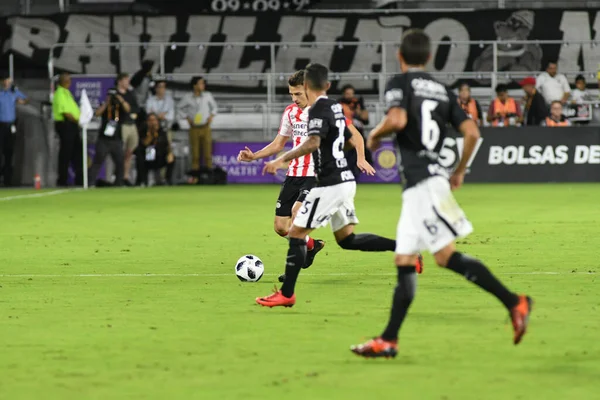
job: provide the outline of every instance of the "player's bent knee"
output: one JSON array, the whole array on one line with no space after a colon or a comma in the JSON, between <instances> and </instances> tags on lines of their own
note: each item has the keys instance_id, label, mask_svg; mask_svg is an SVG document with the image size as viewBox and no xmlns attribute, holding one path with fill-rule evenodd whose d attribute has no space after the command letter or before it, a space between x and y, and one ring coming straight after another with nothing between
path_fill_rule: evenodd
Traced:
<instances>
[{"instance_id":1,"label":"player's bent knee","mask_svg":"<svg viewBox=\"0 0 600 400\"><path fill-rule=\"evenodd\" d=\"M292 225L289 231L289 238L301 239L305 239L308 234L312 231L312 229L299 227L295 225Z\"/></svg>"},{"instance_id":2,"label":"player's bent knee","mask_svg":"<svg viewBox=\"0 0 600 400\"><path fill-rule=\"evenodd\" d=\"M350 224L334 232L334 236L339 246L344 249L349 249L346 246L350 245L354 236L354 226Z\"/></svg>"},{"instance_id":3,"label":"player's bent knee","mask_svg":"<svg viewBox=\"0 0 600 400\"><path fill-rule=\"evenodd\" d=\"M398 266L410 266L415 265L415 264L417 260L417 255L410 255L396 254L395 259L395 265Z\"/></svg>"},{"instance_id":4,"label":"player's bent knee","mask_svg":"<svg viewBox=\"0 0 600 400\"><path fill-rule=\"evenodd\" d=\"M435 253L434 256L437 265L441 267L446 267L452 255L456 250L454 244L452 243Z\"/></svg>"},{"instance_id":5,"label":"player's bent knee","mask_svg":"<svg viewBox=\"0 0 600 400\"><path fill-rule=\"evenodd\" d=\"M276 219L274 223L274 230L279 236L286 237L288 234L288 229L289 231L288 225L288 221L286 220Z\"/></svg>"}]
</instances>

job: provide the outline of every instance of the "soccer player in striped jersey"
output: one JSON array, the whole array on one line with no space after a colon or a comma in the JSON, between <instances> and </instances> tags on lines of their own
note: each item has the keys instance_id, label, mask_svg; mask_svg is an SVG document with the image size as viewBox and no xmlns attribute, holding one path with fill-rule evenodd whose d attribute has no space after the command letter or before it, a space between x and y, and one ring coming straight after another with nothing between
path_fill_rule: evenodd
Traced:
<instances>
[{"instance_id":1,"label":"soccer player in striped jersey","mask_svg":"<svg viewBox=\"0 0 600 400\"><path fill-rule=\"evenodd\" d=\"M304 87L304 69L294 73L288 80L289 90L293 103L286 107L282 117L278 133L271 143L255 153L247 147L239 152L238 161L248 162L269 157L281 152L289 138L292 138L294 148L298 147L307 139L308 103ZM287 238L293 219L301 206L304 199L316 184L314 161L311 153L290 161L286 178L282 185L276 205L274 225L275 232L282 237ZM308 268L313 262L316 255L325 245L324 241L307 236L307 256L304 268ZM281 283L285 280L285 273L278 278Z\"/></svg>"}]
</instances>

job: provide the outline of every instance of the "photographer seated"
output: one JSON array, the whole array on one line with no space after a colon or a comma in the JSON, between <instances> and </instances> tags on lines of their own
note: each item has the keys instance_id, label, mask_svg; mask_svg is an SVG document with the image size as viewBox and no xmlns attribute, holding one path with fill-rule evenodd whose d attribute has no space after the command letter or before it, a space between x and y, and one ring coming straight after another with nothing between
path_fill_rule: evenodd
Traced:
<instances>
[{"instance_id":1,"label":"photographer seated","mask_svg":"<svg viewBox=\"0 0 600 400\"><path fill-rule=\"evenodd\" d=\"M542 124L542 126L551 127L565 127L572 126L572 124L563 114L563 106L561 102L556 100L551 103L550 110L550 114L545 120Z\"/></svg>"},{"instance_id":2,"label":"photographer seated","mask_svg":"<svg viewBox=\"0 0 600 400\"><path fill-rule=\"evenodd\" d=\"M158 116L154 113L150 113L147 118L146 123L140 133L140 141L136 153L138 176L138 184L148 185L148 172L152 170L154 173L155 179L159 184L163 184L160 172L162 168L166 167L166 178L167 184L172 185L172 178L174 170L175 160L167 133L161 127Z\"/></svg>"},{"instance_id":3,"label":"photographer seated","mask_svg":"<svg viewBox=\"0 0 600 400\"><path fill-rule=\"evenodd\" d=\"M513 98L508 95L508 86L500 83L496 88L497 97L491 103L488 110L487 119L494 127L501 127L514 126L522 120L522 114L520 106Z\"/></svg>"}]
</instances>

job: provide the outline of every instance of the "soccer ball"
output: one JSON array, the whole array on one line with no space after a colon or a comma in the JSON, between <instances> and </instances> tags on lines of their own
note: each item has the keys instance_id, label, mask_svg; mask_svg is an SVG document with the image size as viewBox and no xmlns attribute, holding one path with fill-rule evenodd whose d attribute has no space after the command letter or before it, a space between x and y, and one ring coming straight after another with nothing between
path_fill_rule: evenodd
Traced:
<instances>
[{"instance_id":1,"label":"soccer ball","mask_svg":"<svg viewBox=\"0 0 600 400\"><path fill-rule=\"evenodd\" d=\"M261 278L264 272L264 264L257 256L253 255L243 255L237 262L235 266L235 272L240 281L249 282L258 282Z\"/></svg>"}]
</instances>

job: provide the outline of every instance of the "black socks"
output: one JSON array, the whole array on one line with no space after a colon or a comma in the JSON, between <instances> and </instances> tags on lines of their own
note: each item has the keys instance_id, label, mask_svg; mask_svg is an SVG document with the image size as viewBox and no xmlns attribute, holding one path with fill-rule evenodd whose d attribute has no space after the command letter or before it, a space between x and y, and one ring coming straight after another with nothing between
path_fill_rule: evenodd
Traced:
<instances>
[{"instance_id":1,"label":"black socks","mask_svg":"<svg viewBox=\"0 0 600 400\"><path fill-rule=\"evenodd\" d=\"M286 261L285 272L285 280L281 288L282 294L286 297L290 298L294 293L295 286L300 270L304 266L306 258L307 248L305 239L289 238L289 248Z\"/></svg>"},{"instance_id":2,"label":"black socks","mask_svg":"<svg viewBox=\"0 0 600 400\"><path fill-rule=\"evenodd\" d=\"M502 302L505 306L509 310L519 302L518 296L510 291L478 260L467 256L458 252L454 252L448 261L447 268L457 273L462 275L468 280L494 295Z\"/></svg>"},{"instance_id":3,"label":"black socks","mask_svg":"<svg viewBox=\"0 0 600 400\"><path fill-rule=\"evenodd\" d=\"M342 248L348 250L373 251L377 252L388 251L394 251L396 245L395 240L390 239L368 233L356 234L352 233L337 244Z\"/></svg>"},{"instance_id":4,"label":"black socks","mask_svg":"<svg viewBox=\"0 0 600 400\"><path fill-rule=\"evenodd\" d=\"M411 304L416 292L416 270L415 266L397 266L398 282L394 292L392 307L389 323L381 336L383 339L388 341L397 340L398 332Z\"/></svg>"}]
</instances>

